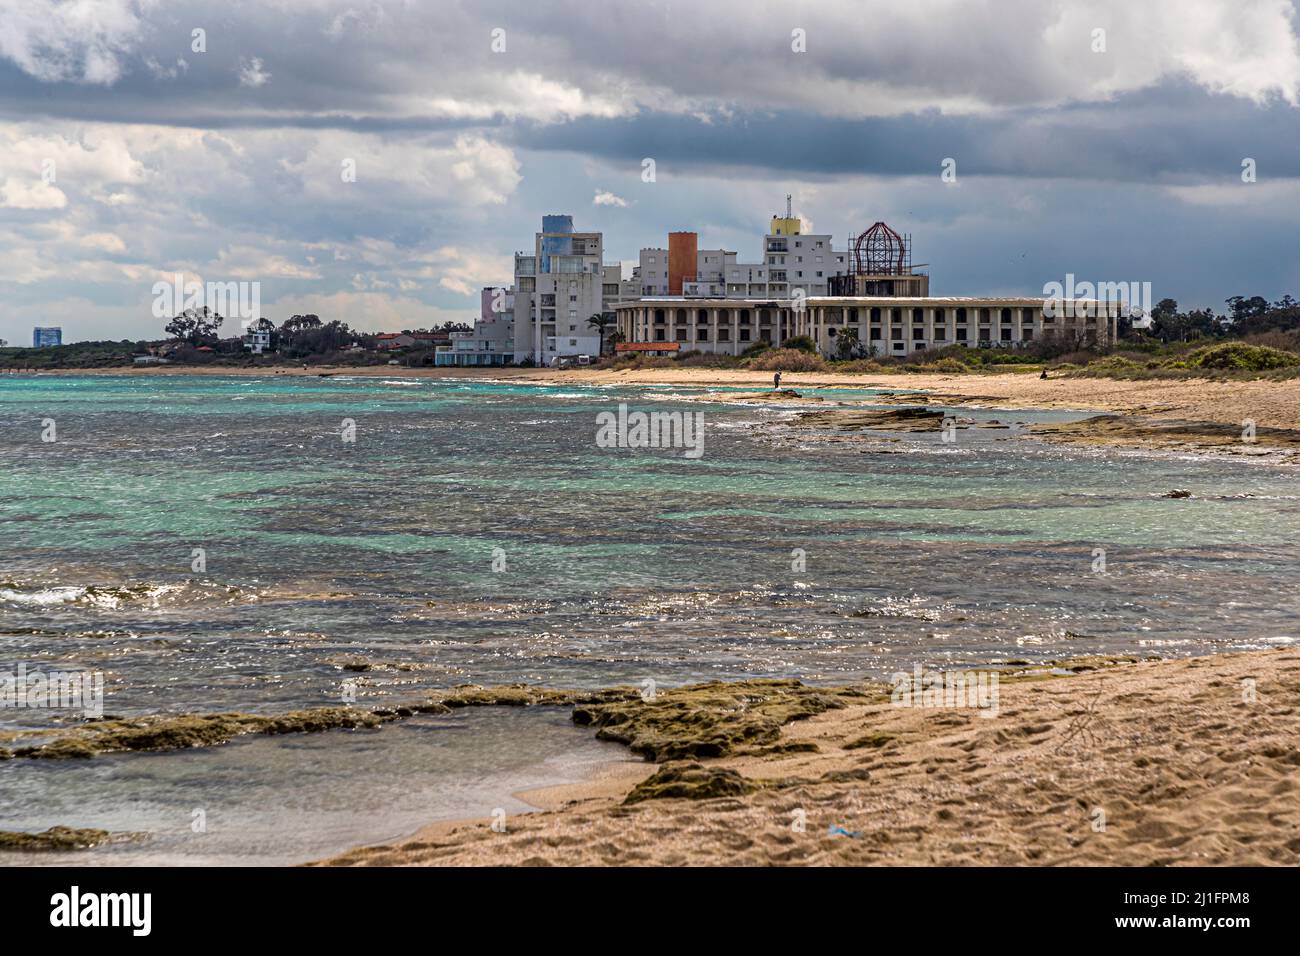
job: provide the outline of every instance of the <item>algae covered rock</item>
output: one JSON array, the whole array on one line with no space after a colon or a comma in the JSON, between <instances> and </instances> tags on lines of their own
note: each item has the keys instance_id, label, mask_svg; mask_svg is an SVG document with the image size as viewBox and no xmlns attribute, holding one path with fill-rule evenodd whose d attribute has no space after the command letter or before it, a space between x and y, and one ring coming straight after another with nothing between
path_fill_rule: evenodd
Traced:
<instances>
[{"instance_id":1,"label":"algae covered rock","mask_svg":"<svg viewBox=\"0 0 1300 956\"><path fill-rule=\"evenodd\" d=\"M56 826L39 833L8 831L0 831L0 850L8 850L26 852L66 851L88 849L108 841L110 837L109 831L86 828L73 828L65 826Z\"/></svg>"},{"instance_id":2,"label":"algae covered rock","mask_svg":"<svg viewBox=\"0 0 1300 956\"><path fill-rule=\"evenodd\" d=\"M339 728L376 727L388 719L367 711L343 707L327 707L297 711L275 716L233 713L162 715L99 721L87 724L49 742L14 749L15 756L39 759L64 759L87 758L102 753L133 751L171 751L222 744L240 735L252 733L277 734L320 731Z\"/></svg>"},{"instance_id":3,"label":"algae covered rock","mask_svg":"<svg viewBox=\"0 0 1300 956\"><path fill-rule=\"evenodd\" d=\"M741 796L754 792L759 787L733 770L713 767L705 767L697 763L666 765L633 789L623 801L625 805L652 799L692 799L697 800Z\"/></svg>"},{"instance_id":4,"label":"algae covered rock","mask_svg":"<svg viewBox=\"0 0 1300 956\"><path fill-rule=\"evenodd\" d=\"M561 690L518 684L501 687L463 686L435 693L425 700L370 709L345 706L307 708L274 716L239 712L167 714L97 720L63 732L39 731L29 735L40 740L9 750L0 747L0 759L19 757L38 759L82 759L105 753L140 751L164 752L219 745L246 734L272 735L319 732L338 729L369 729L418 714L450 714L454 709L475 706L565 705L625 701L638 698L636 689L624 687L598 691Z\"/></svg>"},{"instance_id":5,"label":"algae covered rock","mask_svg":"<svg viewBox=\"0 0 1300 956\"><path fill-rule=\"evenodd\" d=\"M778 740L782 725L866 700L866 694L850 688L813 688L792 679L755 679L735 682L716 681L660 691L654 697L577 705L573 713L574 723L598 727L597 738L626 744L632 751L653 761L723 756L734 752L738 747L771 745Z\"/></svg>"}]
</instances>

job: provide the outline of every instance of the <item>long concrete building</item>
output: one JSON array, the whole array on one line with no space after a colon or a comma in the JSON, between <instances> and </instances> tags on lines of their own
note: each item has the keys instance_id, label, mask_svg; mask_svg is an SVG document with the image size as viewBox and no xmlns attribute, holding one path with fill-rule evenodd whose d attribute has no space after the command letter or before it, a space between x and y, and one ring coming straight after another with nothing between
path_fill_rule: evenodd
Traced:
<instances>
[{"instance_id":1,"label":"long concrete building","mask_svg":"<svg viewBox=\"0 0 1300 956\"><path fill-rule=\"evenodd\" d=\"M676 343L675 349L737 355L761 341L777 348L794 336L808 336L827 357L840 354L839 337L851 329L864 355L898 355L956 344L974 347L1023 347L1036 340L1081 346L1113 344L1123 303L1088 300L1057 301L1033 298L827 296L815 296L804 299L738 299L675 297L648 297L616 305L618 327L626 343Z\"/></svg>"},{"instance_id":2,"label":"long concrete building","mask_svg":"<svg viewBox=\"0 0 1300 956\"><path fill-rule=\"evenodd\" d=\"M623 341L648 347L663 343L667 349L738 355L761 341L777 347L794 336L807 336L824 355L898 356L951 345L1018 348L1040 341L1081 347L1114 343L1125 302L1084 299L1061 301L1046 298L942 297L929 295L929 276L912 266L910 239L880 221L859 235L845 253L832 253L829 236L801 236L800 221L787 210L786 217L775 216L764 246L767 257L762 286L730 281L735 253L724 254L721 282L682 282L683 295L653 294L624 298L614 307ZM642 287L658 292L667 282ZM641 269L646 267L646 254L659 250L643 250Z\"/></svg>"}]
</instances>

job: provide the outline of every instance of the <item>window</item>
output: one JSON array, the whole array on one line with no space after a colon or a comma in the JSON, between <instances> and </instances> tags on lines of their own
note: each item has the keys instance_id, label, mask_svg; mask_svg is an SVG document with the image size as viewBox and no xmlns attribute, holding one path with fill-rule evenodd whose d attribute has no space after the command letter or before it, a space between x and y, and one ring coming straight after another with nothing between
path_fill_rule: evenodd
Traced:
<instances>
[{"instance_id":1,"label":"window","mask_svg":"<svg viewBox=\"0 0 1300 956\"><path fill-rule=\"evenodd\" d=\"M870 340L880 340L882 337L882 331L879 327L874 327L870 329Z\"/></svg>"},{"instance_id":2,"label":"window","mask_svg":"<svg viewBox=\"0 0 1300 956\"><path fill-rule=\"evenodd\" d=\"M914 327L912 337L914 341L919 341L924 339L924 327Z\"/></svg>"},{"instance_id":3,"label":"window","mask_svg":"<svg viewBox=\"0 0 1300 956\"><path fill-rule=\"evenodd\" d=\"M956 341L967 341L967 329L964 327L958 327L956 330Z\"/></svg>"},{"instance_id":4,"label":"window","mask_svg":"<svg viewBox=\"0 0 1300 956\"><path fill-rule=\"evenodd\" d=\"M891 329L891 338L895 340L901 340L903 337L903 330L901 326L893 326Z\"/></svg>"},{"instance_id":5,"label":"window","mask_svg":"<svg viewBox=\"0 0 1300 956\"><path fill-rule=\"evenodd\" d=\"M1012 341L1012 334L1013 330L1010 327L1001 329L1001 341Z\"/></svg>"},{"instance_id":6,"label":"window","mask_svg":"<svg viewBox=\"0 0 1300 956\"><path fill-rule=\"evenodd\" d=\"M750 341L750 329L746 328L741 328L739 331L739 341Z\"/></svg>"}]
</instances>

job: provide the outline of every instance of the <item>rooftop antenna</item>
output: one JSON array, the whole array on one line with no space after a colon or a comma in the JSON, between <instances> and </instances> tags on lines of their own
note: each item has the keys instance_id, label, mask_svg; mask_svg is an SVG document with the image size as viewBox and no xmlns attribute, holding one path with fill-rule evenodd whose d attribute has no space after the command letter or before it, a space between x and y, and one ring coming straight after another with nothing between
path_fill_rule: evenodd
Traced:
<instances>
[{"instance_id":1,"label":"rooftop antenna","mask_svg":"<svg viewBox=\"0 0 1300 956\"><path fill-rule=\"evenodd\" d=\"M787 219L792 218L792 198L791 194L787 194L786 198L787 202L787 206L786 217Z\"/></svg>"}]
</instances>

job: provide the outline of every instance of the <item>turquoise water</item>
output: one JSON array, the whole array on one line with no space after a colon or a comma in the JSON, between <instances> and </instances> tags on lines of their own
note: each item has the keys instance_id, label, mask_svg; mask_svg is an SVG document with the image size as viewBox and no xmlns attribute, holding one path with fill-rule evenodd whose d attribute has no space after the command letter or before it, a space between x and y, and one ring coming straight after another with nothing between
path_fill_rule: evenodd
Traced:
<instances>
[{"instance_id":1,"label":"turquoise water","mask_svg":"<svg viewBox=\"0 0 1300 956\"><path fill-rule=\"evenodd\" d=\"M921 660L946 664L1112 652L1187 654L1292 642L1300 632L1300 469L1257 462L1054 447L1023 438L1019 422L1072 417L1058 413L957 412L1011 428L968 428L950 445L933 432L838 442L796 426L793 410L685 401L686 388L549 386L462 379L0 375L0 668L84 667L104 671L108 714L234 709L267 712L339 702L346 681L365 706L469 681L584 686L776 675L827 683L882 676ZM696 461L675 450L600 449L595 416L622 403L639 410L703 412L706 450ZM54 710L0 710L0 727L45 727L70 718ZM816 392L827 401L870 400L864 389ZM23 821L22 807L0 811L0 826ZM0 764L0 807L7 777L22 760ZM1093 573L1095 549L1105 549L1106 574ZM1162 498L1173 487L1193 491L1191 500ZM344 419L355 423L355 441L343 441ZM57 441L40 440L52 419Z\"/></svg>"}]
</instances>

